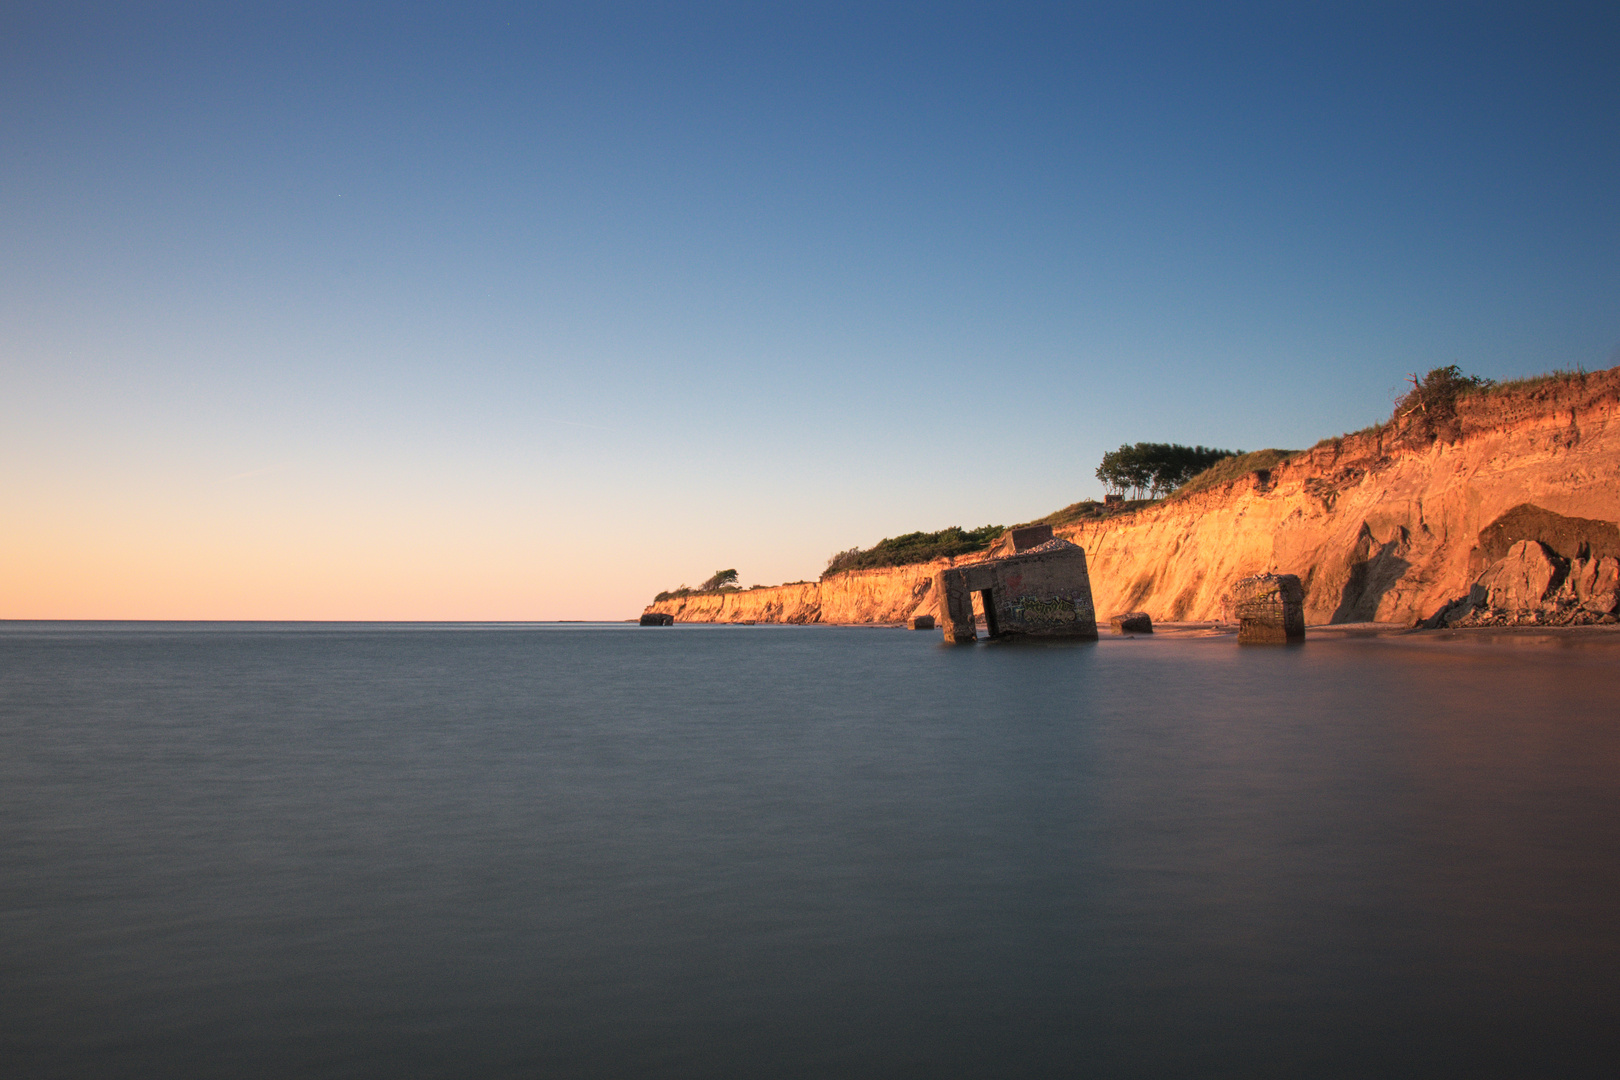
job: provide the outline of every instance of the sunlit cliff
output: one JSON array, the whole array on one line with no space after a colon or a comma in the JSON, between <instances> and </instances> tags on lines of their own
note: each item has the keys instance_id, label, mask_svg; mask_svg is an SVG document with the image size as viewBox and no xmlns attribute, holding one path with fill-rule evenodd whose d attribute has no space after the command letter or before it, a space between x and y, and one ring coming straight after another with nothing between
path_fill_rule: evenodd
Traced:
<instances>
[{"instance_id":1,"label":"sunlit cliff","mask_svg":"<svg viewBox=\"0 0 1620 1080\"><path fill-rule=\"evenodd\" d=\"M1414 623L1469 595L1482 575L1523 541L1537 546L1530 554L1548 560L1552 581L1597 581L1620 553L1620 367L1600 372L1553 377L1461 396L1445 410L1400 412L1386 426L1324 442L1267 469L1197 493L1172 497L1141 509L1058 527L1057 532L1086 550L1098 615L1138 609L1163 622L1220 619L1222 594L1238 578L1262 572L1297 573L1306 587L1306 620L1315 624L1369 621ZM673 598L648 607L683 621L884 623L934 611L930 580L937 569L984 555L917 565L835 574L820 582Z\"/></svg>"}]
</instances>

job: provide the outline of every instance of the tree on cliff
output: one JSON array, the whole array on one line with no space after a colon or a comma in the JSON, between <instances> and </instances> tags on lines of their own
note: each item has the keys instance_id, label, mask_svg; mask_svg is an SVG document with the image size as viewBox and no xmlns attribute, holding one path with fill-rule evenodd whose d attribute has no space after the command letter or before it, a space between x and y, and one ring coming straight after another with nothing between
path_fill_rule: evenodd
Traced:
<instances>
[{"instance_id":1,"label":"tree on cliff","mask_svg":"<svg viewBox=\"0 0 1620 1080\"><path fill-rule=\"evenodd\" d=\"M713 576L704 582L698 589L703 592L716 591L728 585L736 588L738 580L738 571L735 569L717 570Z\"/></svg>"},{"instance_id":2,"label":"tree on cliff","mask_svg":"<svg viewBox=\"0 0 1620 1080\"><path fill-rule=\"evenodd\" d=\"M1095 475L1104 482L1109 491L1122 494L1129 492L1136 498L1144 494L1155 497L1171 492L1191 478L1220 461L1243 452L1199 446L1139 442L1133 445L1123 445L1116 451L1105 453Z\"/></svg>"}]
</instances>

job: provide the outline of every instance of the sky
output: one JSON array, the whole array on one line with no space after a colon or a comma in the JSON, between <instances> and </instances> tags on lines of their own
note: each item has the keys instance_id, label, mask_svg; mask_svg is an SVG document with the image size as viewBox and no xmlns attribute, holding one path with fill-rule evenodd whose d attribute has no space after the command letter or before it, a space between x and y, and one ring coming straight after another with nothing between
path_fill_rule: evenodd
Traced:
<instances>
[{"instance_id":1,"label":"sky","mask_svg":"<svg viewBox=\"0 0 1620 1080\"><path fill-rule=\"evenodd\" d=\"M816 578L832 553L912 530L1024 522L1103 490L1093 474L1103 452L1140 439L1236 448L1297 447L1383 419L1407 374L1449 364L1493 379L1620 363L1620 10L1612 4L619 4L0 5L0 618L533 620L633 618L655 593L735 567L746 585Z\"/></svg>"}]
</instances>

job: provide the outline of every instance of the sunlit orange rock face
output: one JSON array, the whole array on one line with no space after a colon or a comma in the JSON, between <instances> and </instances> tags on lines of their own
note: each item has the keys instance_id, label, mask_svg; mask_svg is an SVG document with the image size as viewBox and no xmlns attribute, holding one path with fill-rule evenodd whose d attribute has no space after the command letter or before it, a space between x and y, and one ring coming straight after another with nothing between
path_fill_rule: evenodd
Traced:
<instances>
[{"instance_id":1,"label":"sunlit orange rock face","mask_svg":"<svg viewBox=\"0 0 1620 1080\"><path fill-rule=\"evenodd\" d=\"M1222 592L1230 582L1253 573L1297 573L1305 586L1307 622L1413 622L1468 594L1480 573L1496 560L1482 560L1482 532L1518 508L1530 506L1563 518L1587 519L1585 532L1601 539L1620 515L1620 368L1518 391L1462 398L1454 419L1432 434L1411 416L1380 431L1335 440L1228 486L1155 505L1133 515L1079 526L1065 534L1087 550L1098 610L1144 609L1158 621L1218 619ZM1561 551L1566 560L1610 553ZM1573 535L1563 544L1576 548L1583 540Z\"/></svg>"},{"instance_id":2,"label":"sunlit orange rock face","mask_svg":"<svg viewBox=\"0 0 1620 1080\"><path fill-rule=\"evenodd\" d=\"M1412 623L1468 596L1480 577L1524 540L1541 542L1551 562L1567 562L1571 591L1606 594L1603 559L1620 555L1620 368L1459 400L1453 417L1406 416L1377 431L1326 442L1265 472L1136 511L1058 529L1058 534L1085 548L1097 613L1143 611L1156 622L1219 620L1224 592L1238 579L1265 573L1297 574L1305 589L1305 619L1312 624L1370 621ZM943 560L928 564L836 575L826 581L661 602L648 608L686 621L901 622L915 613L934 613L929 584L937 570L965 560ZM1521 548L1514 557L1535 562L1533 553Z\"/></svg>"}]
</instances>

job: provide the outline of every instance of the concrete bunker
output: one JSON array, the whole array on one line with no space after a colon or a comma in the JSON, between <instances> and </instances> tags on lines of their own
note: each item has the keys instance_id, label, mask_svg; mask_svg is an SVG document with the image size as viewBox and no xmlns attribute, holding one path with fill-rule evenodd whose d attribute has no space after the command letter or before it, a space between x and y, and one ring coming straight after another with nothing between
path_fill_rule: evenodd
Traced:
<instances>
[{"instance_id":1,"label":"concrete bunker","mask_svg":"<svg viewBox=\"0 0 1620 1080\"><path fill-rule=\"evenodd\" d=\"M1053 538L1051 526L1034 526L1011 531L1011 555L939 571L934 581L946 643L971 643L977 639L974 599L980 600L989 637L1060 637L1096 640L1098 634L1084 550L1065 540Z\"/></svg>"},{"instance_id":2,"label":"concrete bunker","mask_svg":"<svg viewBox=\"0 0 1620 1080\"><path fill-rule=\"evenodd\" d=\"M1237 580L1223 599L1232 614L1239 622L1238 642L1242 644L1285 644L1302 642L1305 638L1305 624L1303 610L1304 593L1300 579L1294 574L1261 574Z\"/></svg>"}]
</instances>

